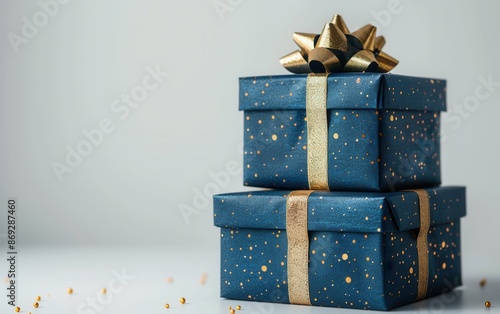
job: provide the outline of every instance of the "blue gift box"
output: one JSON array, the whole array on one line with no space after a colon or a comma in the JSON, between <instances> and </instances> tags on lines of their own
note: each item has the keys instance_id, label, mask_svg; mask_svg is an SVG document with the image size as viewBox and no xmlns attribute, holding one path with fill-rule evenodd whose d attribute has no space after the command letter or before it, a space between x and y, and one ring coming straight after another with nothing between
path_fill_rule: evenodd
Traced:
<instances>
[{"instance_id":1,"label":"blue gift box","mask_svg":"<svg viewBox=\"0 0 500 314\"><path fill-rule=\"evenodd\" d=\"M424 197L413 191L384 192L362 192L314 191L309 195L306 207L307 226L306 274L308 283L300 282L300 289L307 289L311 305L380 310L387 310L446 292L461 284L460 220L465 214L465 187L438 187L424 190ZM291 267L296 267L290 255L288 219L288 204L290 191L271 190L251 192L223 194L214 196L214 224L221 228L221 296L226 298L284 303L290 303L289 288ZM427 224L422 215L422 204L427 200ZM422 235L426 240L419 244ZM422 232L425 223L428 227Z\"/></svg>"},{"instance_id":2,"label":"blue gift box","mask_svg":"<svg viewBox=\"0 0 500 314\"><path fill-rule=\"evenodd\" d=\"M327 147L328 190L359 191L386 191L411 188L436 186L440 184L440 153L439 132L440 112L446 110L446 81L389 74L367 73L342 73L328 75L326 96L327 136L324 140ZM319 189L310 186L308 179L308 152L309 148L307 119L306 115L307 75L284 75L240 78L240 89L239 108L244 111L244 185L283 189Z\"/></svg>"}]
</instances>

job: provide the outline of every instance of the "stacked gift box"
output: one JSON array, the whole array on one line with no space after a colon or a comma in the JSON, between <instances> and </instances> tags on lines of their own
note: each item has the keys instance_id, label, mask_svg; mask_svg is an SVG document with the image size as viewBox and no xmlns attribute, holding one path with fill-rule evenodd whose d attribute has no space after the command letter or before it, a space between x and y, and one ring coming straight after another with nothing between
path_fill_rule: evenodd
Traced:
<instances>
[{"instance_id":1,"label":"stacked gift box","mask_svg":"<svg viewBox=\"0 0 500 314\"><path fill-rule=\"evenodd\" d=\"M331 23L327 23L321 35L296 33L294 39L301 49L282 58L282 64L296 75L241 78L239 106L244 113L244 185L273 189L259 191L214 195L214 224L221 228L221 296L233 299L381 310L387 310L446 292L461 284L460 239L460 218L465 215L465 187L441 187L439 127L440 113L446 109L446 84L444 80L412 77L385 73L396 65L398 61L381 51L384 37L375 37L375 28L369 25L350 33L340 16L335 16Z\"/></svg>"}]
</instances>

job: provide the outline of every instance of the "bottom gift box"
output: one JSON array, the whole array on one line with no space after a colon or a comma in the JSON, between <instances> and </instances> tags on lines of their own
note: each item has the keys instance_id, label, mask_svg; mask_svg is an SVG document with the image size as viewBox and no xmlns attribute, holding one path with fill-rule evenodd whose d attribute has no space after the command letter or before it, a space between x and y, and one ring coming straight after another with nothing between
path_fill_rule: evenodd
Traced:
<instances>
[{"instance_id":1,"label":"bottom gift box","mask_svg":"<svg viewBox=\"0 0 500 314\"><path fill-rule=\"evenodd\" d=\"M245 300L379 310L388 310L446 292L461 284L460 218L465 216L465 187L440 187L431 189L403 191L384 193L269 190L250 192L214 195L214 224L221 228L221 297Z\"/></svg>"}]
</instances>

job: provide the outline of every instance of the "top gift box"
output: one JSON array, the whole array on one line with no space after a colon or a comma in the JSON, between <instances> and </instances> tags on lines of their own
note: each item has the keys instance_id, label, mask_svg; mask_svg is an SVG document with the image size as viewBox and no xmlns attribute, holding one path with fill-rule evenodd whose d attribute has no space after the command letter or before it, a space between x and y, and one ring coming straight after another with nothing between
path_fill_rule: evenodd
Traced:
<instances>
[{"instance_id":1,"label":"top gift box","mask_svg":"<svg viewBox=\"0 0 500 314\"><path fill-rule=\"evenodd\" d=\"M420 78L380 73L391 71L399 62L381 50L386 42L383 36L376 36L376 27L367 25L351 33L340 15L335 15L331 22L325 25L321 34L296 33L292 36L300 49L281 58L280 63L295 75L240 78L240 110L244 111L245 119L244 142L244 185L288 189L378 191L412 188L432 187L440 184L440 154L439 131L440 112L446 110L446 84L444 80Z\"/></svg>"},{"instance_id":2,"label":"top gift box","mask_svg":"<svg viewBox=\"0 0 500 314\"><path fill-rule=\"evenodd\" d=\"M383 191L437 186L441 183L440 168L440 147L439 134L440 112L446 110L446 81L442 80L376 73L337 73L328 75L299 75L267 76L240 78L239 108L244 111L244 185L283 189L353 190L360 191Z\"/></svg>"}]
</instances>

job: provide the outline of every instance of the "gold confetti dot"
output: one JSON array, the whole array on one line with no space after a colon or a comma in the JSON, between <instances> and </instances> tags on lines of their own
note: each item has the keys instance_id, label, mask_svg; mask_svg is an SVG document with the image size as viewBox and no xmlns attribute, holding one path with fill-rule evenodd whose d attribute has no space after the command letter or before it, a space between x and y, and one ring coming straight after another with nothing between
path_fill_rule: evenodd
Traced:
<instances>
[{"instance_id":1,"label":"gold confetti dot","mask_svg":"<svg viewBox=\"0 0 500 314\"><path fill-rule=\"evenodd\" d=\"M265 265L264 264L261 268L261 269L263 272L267 272L267 266Z\"/></svg>"},{"instance_id":2,"label":"gold confetti dot","mask_svg":"<svg viewBox=\"0 0 500 314\"><path fill-rule=\"evenodd\" d=\"M442 248L445 248L446 247L446 243L444 240L441 245Z\"/></svg>"},{"instance_id":3,"label":"gold confetti dot","mask_svg":"<svg viewBox=\"0 0 500 314\"><path fill-rule=\"evenodd\" d=\"M412 273L413 275L414 270L413 267L410 267L409 271L411 275Z\"/></svg>"},{"instance_id":4,"label":"gold confetti dot","mask_svg":"<svg viewBox=\"0 0 500 314\"><path fill-rule=\"evenodd\" d=\"M170 276L165 280L169 283L173 283L174 279L172 276Z\"/></svg>"},{"instance_id":5,"label":"gold confetti dot","mask_svg":"<svg viewBox=\"0 0 500 314\"><path fill-rule=\"evenodd\" d=\"M228 306L228 309L231 310L233 308L230 306Z\"/></svg>"},{"instance_id":6,"label":"gold confetti dot","mask_svg":"<svg viewBox=\"0 0 500 314\"><path fill-rule=\"evenodd\" d=\"M35 301L40 301L41 300L41 296L37 296L35 299L37 300Z\"/></svg>"},{"instance_id":7,"label":"gold confetti dot","mask_svg":"<svg viewBox=\"0 0 500 314\"><path fill-rule=\"evenodd\" d=\"M350 284L352 281L351 277L346 277L345 282L346 280L346 283Z\"/></svg>"},{"instance_id":8,"label":"gold confetti dot","mask_svg":"<svg viewBox=\"0 0 500 314\"><path fill-rule=\"evenodd\" d=\"M68 294L72 294L73 293L73 289L71 288L67 288L67 292Z\"/></svg>"},{"instance_id":9,"label":"gold confetti dot","mask_svg":"<svg viewBox=\"0 0 500 314\"><path fill-rule=\"evenodd\" d=\"M445 270L447 266L446 263L443 263L442 265L442 269Z\"/></svg>"},{"instance_id":10,"label":"gold confetti dot","mask_svg":"<svg viewBox=\"0 0 500 314\"><path fill-rule=\"evenodd\" d=\"M16 306L14 309L15 312L20 312L20 307Z\"/></svg>"},{"instance_id":11,"label":"gold confetti dot","mask_svg":"<svg viewBox=\"0 0 500 314\"><path fill-rule=\"evenodd\" d=\"M479 284L480 284L480 287L482 287L486 286L487 282L487 280L488 279L485 278L481 279L481 280Z\"/></svg>"},{"instance_id":12,"label":"gold confetti dot","mask_svg":"<svg viewBox=\"0 0 500 314\"><path fill-rule=\"evenodd\" d=\"M338 139L339 138L339 134L338 133L334 133L333 136L334 139Z\"/></svg>"},{"instance_id":13,"label":"gold confetti dot","mask_svg":"<svg viewBox=\"0 0 500 314\"><path fill-rule=\"evenodd\" d=\"M344 261L348 259L348 254L344 253L343 255L342 253L342 260L344 260Z\"/></svg>"},{"instance_id":14,"label":"gold confetti dot","mask_svg":"<svg viewBox=\"0 0 500 314\"><path fill-rule=\"evenodd\" d=\"M181 297L179 300L179 301L181 304L185 304L186 300L184 297Z\"/></svg>"},{"instance_id":15,"label":"gold confetti dot","mask_svg":"<svg viewBox=\"0 0 500 314\"><path fill-rule=\"evenodd\" d=\"M33 305L34 308L38 308L39 307L39 303L38 302L34 302Z\"/></svg>"},{"instance_id":16,"label":"gold confetti dot","mask_svg":"<svg viewBox=\"0 0 500 314\"><path fill-rule=\"evenodd\" d=\"M235 314L235 310L234 309L230 309L230 314Z\"/></svg>"},{"instance_id":17,"label":"gold confetti dot","mask_svg":"<svg viewBox=\"0 0 500 314\"><path fill-rule=\"evenodd\" d=\"M102 294L106 294L107 293L107 289L106 288L102 288L101 291Z\"/></svg>"},{"instance_id":18,"label":"gold confetti dot","mask_svg":"<svg viewBox=\"0 0 500 314\"><path fill-rule=\"evenodd\" d=\"M241 306L239 305L237 305L236 309L239 310L241 310Z\"/></svg>"},{"instance_id":19,"label":"gold confetti dot","mask_svg":"<svg viewBox=\"0 0 500 314\"><path fill-rule=\"evenodd\" d=\"M167 302L164 306L166 307L164 308L168 308L166 309L170 308L170 306Z\"/></svg>"},{"instance_id":20,"label":"gold confetti dot","mask_svg":"<svg viewBox=\"0 0 500 314\"><path fill-rule=\"evenodd\" d=\"M490 301L486 301L485 303L485 307L488 308L492 307L491 306L491 302Z\"/></svg>"},{"instance_id":21,"label":"gold confetti dot","mask_svg":"<svg viewBox=\"0 0 500 314\"><path fill-rule=\"evenodd\" d=\"M276 141L277 139L277 135L275 134L272 135L272 140Z\"/></svg>"}]
</instances>

